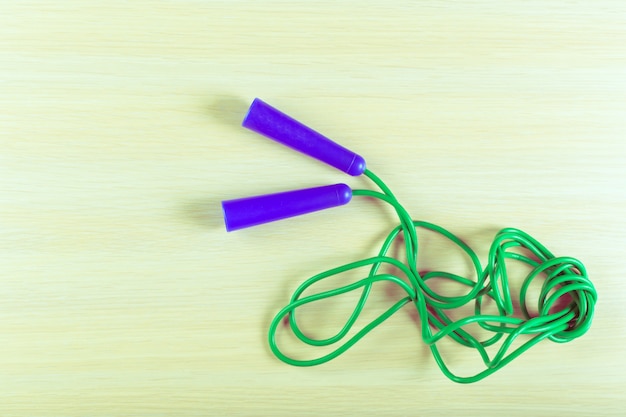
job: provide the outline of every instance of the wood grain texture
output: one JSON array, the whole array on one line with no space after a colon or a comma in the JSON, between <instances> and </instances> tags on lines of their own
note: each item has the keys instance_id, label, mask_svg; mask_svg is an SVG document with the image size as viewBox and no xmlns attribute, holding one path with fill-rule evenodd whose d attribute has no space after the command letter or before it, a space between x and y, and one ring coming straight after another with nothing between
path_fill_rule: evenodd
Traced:
<instances>
[{"instance_id":1,"label":"wood grain texture","mask_svg":"<svg viewBox=\"0 0 626 417\"><path fill-rule=\"evenodd\" d=\"M0 408L1 416L338 415L623 416L626 387L624 249L626 242L626 4L622 1L465 1L132 1L3 1L0 16ZM281 364L270 353L265 342L269 320L303 279L323 269L375 254L380 239L394 224L390 211L361 200L340 209L230 234L224 231L219 203L223 199L345 181L356 187L365 184L245 131L239 124L249 102L257 95L366 157L369 167L385 179L415 217L447 226L483 252L497 229L511 225L528 231L559 255L572 255L584 261L600 294L595 321L587 336L565 345L544 342L487 380L465 387L445 380L422 342L408 312L403 311L338 360L316 368L300 369ZM460 372L474 370L478 357L461 347L448 346L452 367ZM429 252L428 262L445 265L455 258L445 246ZM346 311L330 306L317 321L340 322Z\"/></svg>"}]
</instances>

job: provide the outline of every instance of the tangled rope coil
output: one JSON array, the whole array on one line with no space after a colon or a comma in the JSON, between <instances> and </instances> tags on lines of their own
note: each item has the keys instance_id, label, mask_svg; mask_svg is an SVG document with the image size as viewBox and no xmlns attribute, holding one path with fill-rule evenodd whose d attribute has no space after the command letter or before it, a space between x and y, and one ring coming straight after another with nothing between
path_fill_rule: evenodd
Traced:
<instances>
[{"instance_id":1,"label":"tangled rope coil","mask_svg":"<svg viewBox=\"0 0 626 417\"><path fill-rule=\"evenodd\" d=\"M376 198L391 205L399 217L400 223L386 238L377 256L350 263L318 274L308 279L297 288L287 305L276 314L269 327L269 344L272 351L280 360L295 366L312 366L327 362L342 354L372 330L406 305L413 303L421 319L421 336L430 349L438 366L450 380L460 383L476 382L497 371L543 339L564 343L583 335L591 325L597 294L584 266L579 260L569 257L556 257L537 240L517 229L505 228L497 234L489 250L487 267L483 268L475 252L460 239L442 227L423 221L414 221L385 184L371 171L365 170L364 174L376 184L382 192L370 190L354 190L352 195ZM334 336L322 339L307 337L297 324L296 310L303 305L361 289L361 295L346 323ZM418 243L417 228L436 232L458 246L470 258L475 270L475 280L445 271L432 271L420 274L417 267ZM486 368L474 375L463 377L450 371L438 349L437 342L447 336L464 346L475 349L482 359ZM345 341L364 308L374 284L382 281L393 283L406 292L405 296ZM314 359L303 360L291 358L282 352L276 341L276 331L287 316L290 328L298 339L311 346L329 346L339 343L338 347L329 353ZM522 317L516 317L509 286L506 259L514 259L530 266L532 270L523 281L519 296ZM338 274L364 267L370 267L367 276L353 283L334 289L304 296L304 292L313 285ZM427 281L434 278L450 280L467 287L469 292L461 296L447 296L438 293L427 285ZM534 315L529 312L526 297L530 284L540 276L545 277L538 299L538 312ZM401 232L404 239L407 261L403 262L386 254ZM447 311L464 306L474 302L474 315L453 321ZM481 341L463 328L475 322L491 336ZM499 314L482 314L485 296L494 301ZM533 336L517 348L511 350L512 343L521 335ZM403 276L379 272L382 266L391 266L402 272ZM487 349L505 337L493 358L489 356ZM531 256L511 250L515 248L525 249ZM565 306L559 306L568 296L569 300Z\"/></svg>"}]
</instances>

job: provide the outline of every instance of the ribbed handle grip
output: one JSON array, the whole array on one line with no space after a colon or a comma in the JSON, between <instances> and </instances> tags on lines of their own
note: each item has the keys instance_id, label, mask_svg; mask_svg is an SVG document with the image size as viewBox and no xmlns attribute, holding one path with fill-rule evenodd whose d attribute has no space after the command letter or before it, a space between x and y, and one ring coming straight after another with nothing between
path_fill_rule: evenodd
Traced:
<instances>
[{"instance_id":1,"label":"ribbed handle grip","mask_svg":"<svg viewBox=\"0 0 626 417\"><path fill-rule=\"evenodd\" d=\"M226 230L230 232L236 230L313 212L346 204L351 200L352 190L345 184L331 185L265 195L256 196L226 201L222 202Z\"/></svg>"},{"instance_id":2,"label":"ribbed handle grip","mask_svg":"<svg viewBox=\"0 0 626 417\"><path fill-rule=\"evenodd\" d=\"M249 110L243 121L243 126L291 148L323 162L353 176L361 175L365 171L366 164L364 158L338 144L257 98L256 98L251 105Z\"/></svg>"}]
</instances>

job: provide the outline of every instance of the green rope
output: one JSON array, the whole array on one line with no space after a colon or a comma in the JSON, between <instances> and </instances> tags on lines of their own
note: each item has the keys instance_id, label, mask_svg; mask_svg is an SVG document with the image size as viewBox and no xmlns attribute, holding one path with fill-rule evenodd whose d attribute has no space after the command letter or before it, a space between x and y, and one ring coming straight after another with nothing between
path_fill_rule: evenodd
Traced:
<instances>
[{"instance_id":1,"label":"green rope","mask_svg":"<svg viewBox=\"0 0 626 417\"><path fill-rule=\"evenodd\" d=\"M584 334L591 325L597 294L581 262L571 257L556 257L537 240L517 229L505 228L497 234L490 248L487 265L484 269L475 252L459 238L442 227L423 221L414 221L383 181L367 169L364 174L376 184L382 192L369 190L354 190L352 195L375 198L388 203L396 210L400 223L386 238L377 256L350 263L318 274L308 279L297 288L287 305L276 314L269 327L269 344L272 351L280 360L295 366L314 366L330 361L346 351L372 330L406 305L412 304L419 313L422 339L430 348L437 364L445 375L453 381L461 383L475 382L497 371L534 345L546 338L559 343L567 342ZM297 324L296 309L307 304L353 291L360 291L361 295L353 311L341 329L331 338L317 339L306 336ZM475 280L444 271L418 272L418 240L417 229L425 229L442 235L468 255L475 270ZM460 344L476 350L484 362L485 370L470 376L458 376L447 367L436 344L445 337L449 337ZM381 281L396 284L406 295L372 321L348 337L365 306L374 284ZM324 346L337 345L331 353L312 359L295 359L282 352L276 341L276 332L287 316L290 328L298 339L310 346ZM529 265L532 269L523 282L519 296L521 314L515 315L505 263L508 258ZM367 276L348 285L302 297L307 289L318 282L342 273L365 267L369 268ZM446 279L467 287L467 294L460 296L443 296L425 284L432 278ZM530 314L526 301L526 294L531 283L540 276L544 278L535 316ZM386 255L400 233L405 241L406 263ZM474 315L453 321L446 312L469 304L474 302ZM479 340L463 328L474 323L489 333L489 337ZM499 314L482 314L482 308L485 296L495 302ZM391 266L401 272L401 276L378 272L384 266ZM531 337L512 351L512 343L522 334ZM487 348L501 341L500 347L493 356L488 355ZM567 305L561 307L557 301L566 296L570 297ZM520 254L515 248L524 249L529 255Z\"/></svg>"}]
</instances>

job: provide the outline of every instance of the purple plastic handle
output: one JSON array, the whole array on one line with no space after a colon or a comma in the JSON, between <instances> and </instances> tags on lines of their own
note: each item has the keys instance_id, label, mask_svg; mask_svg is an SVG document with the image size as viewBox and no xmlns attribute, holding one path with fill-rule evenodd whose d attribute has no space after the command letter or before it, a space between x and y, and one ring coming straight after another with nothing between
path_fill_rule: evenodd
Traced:
<instances>
[{"instance_id":1,"label":"purple plastic handle","mask_svg":"<svg viewBox=\"0 0 626 417\"><path fill-rule=\"evenodd\" d=\"M225 225L228 232L265 223L279 220L342 205L346 204L351 200L352 190L345 184L331 185L285 192L224 201L222 203Z\"/></svg>"},{"instance_id":2,"label":"purple plastic handle","mask_svg":"<svg viewBox=\"0 0 626 417\"><path fill-rule=\"evenodd\" d=\"M291 148L321 161L353 176L361 175L367 167L364 158L357 154L345 148L287 115L274 108L256 97L252 103L248 112L243 121L243 126Z\"/></svg>"}]
</instances>

